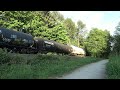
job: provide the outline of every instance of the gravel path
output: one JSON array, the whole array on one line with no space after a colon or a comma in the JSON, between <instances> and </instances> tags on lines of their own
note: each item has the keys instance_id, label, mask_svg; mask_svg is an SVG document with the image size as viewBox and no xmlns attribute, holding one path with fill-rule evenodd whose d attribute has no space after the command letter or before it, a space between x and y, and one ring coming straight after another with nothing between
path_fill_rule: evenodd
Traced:
<instances>
[{"instance_id":1,"label":"gravel path","mask_svg":"<svg viewBox=\"0 0 120 90\"><path fill-rule=\"evenodd\" d=\"M104 60L97 62L86 65L76 70L69 74L63 76L57 79L105 79L106 78L105 69L106 63L109 61L107 60Z\"/></svg>"}]
</instances>

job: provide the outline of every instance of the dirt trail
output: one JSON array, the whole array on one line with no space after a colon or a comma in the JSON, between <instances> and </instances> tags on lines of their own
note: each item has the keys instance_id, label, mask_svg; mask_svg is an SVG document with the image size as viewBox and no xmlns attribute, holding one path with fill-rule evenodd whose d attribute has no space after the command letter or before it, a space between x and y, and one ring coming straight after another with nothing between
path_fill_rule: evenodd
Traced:
<instances>
[{"instance_id":1,"label":"dirt trail","mask_svg":"<svg viewBox=\"0 0 120 90\"><path fill-rule=\"evenodd\" d=\"M57 79L105 79L106 77L106 73L105 75L106 72L105 70L106 66L107 61L108 62L107 58L106 60L104 60L97 62L86 65L78 69L67 75L64 75L61 77Z\"/></svg>"}]
</instances>

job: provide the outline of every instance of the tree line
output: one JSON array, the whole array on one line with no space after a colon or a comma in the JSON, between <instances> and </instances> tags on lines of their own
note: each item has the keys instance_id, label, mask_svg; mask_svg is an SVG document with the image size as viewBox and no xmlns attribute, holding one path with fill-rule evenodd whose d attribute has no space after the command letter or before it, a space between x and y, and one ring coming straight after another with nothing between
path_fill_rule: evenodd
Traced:
<instances>
[{"instance_id":1,"label":"tree line","mask_svg":"<svg viewBox=\"0 0 120 90\"><path fill-rule=\"evenodd\" d=\"M115 54L120 55L120 21L116 27L116 30L114 31L114 35L112 36L110 41L111 41L112 46L111 51L112 54Z\"/></svg>"},{"instance_id":2,"label":"tree line","mask_svg":"<svg viewBox=\"0 0 120 90\"><path fill-rule=\"evenodd\" d=\"M85 49L87 55L89 55L95 57L106 57L109 55L111 46L110 45L112 39L108 30L103 30L96 28L92 28L88 34L88 31L86 29L86 24L84 23L80 20L75 24L75 22L73 22L71 18L67 18L65 19L63 15L60 12L56 11L0 11L0 27L2 27L15 30L25 32L23 33L28 33L34 36L34 37L38 37L50 40L52 40L56 41L60 43L74 45Z\"/></svg>"}]
</instances>

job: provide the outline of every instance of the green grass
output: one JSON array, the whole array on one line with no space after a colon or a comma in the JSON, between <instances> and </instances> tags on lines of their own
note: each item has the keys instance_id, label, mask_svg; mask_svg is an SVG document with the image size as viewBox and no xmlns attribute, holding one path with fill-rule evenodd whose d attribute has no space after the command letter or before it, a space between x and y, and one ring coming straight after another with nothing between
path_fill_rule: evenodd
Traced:
<instances>
[{"instance_id":1,"label":"green grass","mask_svg":"<svg viewBox=\"0 0 120 90\"><path fill-rule=\"evenodd\" d=\"M87 64L101 60L100 58L87 57L83 58L71 56L65 55L66 56L58 55L45 55L37 54L33 55L33 54L28 55L24 54L15 54L7 53L3 53L3 51L0 51L0 58L1 62L0 67L0 79L49 79L57 77L62 75L66 73L68 73L79 67L83 66L83 65Z\"/></svg>"},{"instance_id":2,"label":"green grass","mask_svg":"<svg viewBox=\"0 0 120 90\"><path fill-rule=\"evenodd\" d=\"M109 62L107 64L107 78L110 79L120 79L120 55L111 55L109 58Z\"/></svg>"}]
</instances>

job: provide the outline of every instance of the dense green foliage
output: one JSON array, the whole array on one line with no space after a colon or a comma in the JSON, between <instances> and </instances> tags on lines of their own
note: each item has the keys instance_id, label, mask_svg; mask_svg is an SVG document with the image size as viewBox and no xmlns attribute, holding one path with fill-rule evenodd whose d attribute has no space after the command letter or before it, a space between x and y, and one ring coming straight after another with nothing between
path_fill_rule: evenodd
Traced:
<instances>
[{"instance_id":1,"label":"dense green foliage","mask_svg":"<svg viewBox=\"0 0 120 90\"><path fill-rule=\"evenodd\" d=\"M107 78L110 79L120 79L120 55L111 55L109 58L109 62L107 64Z\"/></svg>"},{"instance_id":2,"label":"dense green foliage","mask_svg":"<svg viewBox=\"0 0 120 90\"><path fill-rule=\"evenodd\" d=\"M89 52L91 56L96 57L105 57L109 55L110 49L110 35L108 31L107 30L103 31L96 28L93 28L90 32L86 40L86 43L85 41L87 51Z\"/></svg>"},{"instance_id":3,"label":"dense green foliage","mask_svg":"<svg viewBox=\"0 0 120 90\"><path fill-rule=\"evenodd\" d=\"M117 25L115 33L111 40L111 41L113 45L112 49L112 53L120 54L120 23L117 24L119 25Z\"/></svg>"},{"instance_id":4,"label":"dense green foliage","mask_svg":"<svg viewBox=\"0 0 120 90\"><path fill-rule=\"evenodd\" d=\"M51 78L55 78L73 70L86 64L87 64L101 60L100 58L96 58L88 57L83 58L71 56L64 55L66 56L58 55L46 55L36 54L32 55L24 54L17 54L4 52L4 51L0 49L0 56L3 56L1 57L0 58L0 62L1 60L0 67L0 79L42 79Z\"/></svg>"},{"instance_id":5,"label":"dense green foliage","mask_svg":"<svg viewBox=\"0 0 120 90\"><path fill-rule=\"evenodd\" d=\"M112 49L111 54L109 57L109 61L107 65L107 71L108 79L120 79L120 24L119 22L116 28L116 30L110 41L111 41L112 46L111 51Z\"/></svg>"},{"instance_id":6,"label":"dense green foliage","mask_svg":"<svg viewBox=\"0 0 120 90\"><path fill-rule=\"evenodd\" d=\"M84 47L84 42L85 38L84 38L87 33L86 30L83 29L87 26L83 23L83 22L79 20L77 23L77 34L78 38L77 36L78 40L78 47Z\"/></svg>"},{"instance_id":7,"label":"dense green foliage","mask_svg":"<svg viewBox=\"0 0 120 90\"><path fill-rule=\"evenodd\" d=\"M69 39L67 35L67 31L65 29L64 25L62 23L58 22L59 18L55 17L52 16L55 16L53 12L41 11L0 11L0 27L4 27L9 29L13 29L19 31L23 31L23 32L32 34L35 37L39 37L43 38L57 41L63 43L67 43ZM58 14L58 17L60 17L60 14Z\"/></svg>"},{"instance_id":8,"label":"dense green foliage","mask_svg":"<svg viewBox=\"0 0 120 90\"><path fill-rule=\"evenodd\" d=\"M72 20L71 18L67 18L64 22L64 24L68 33L69 39L70 37L70 42L68 43L71 43L75 38L75 31L76 33L75 29L76 31L75 24Z\"/></svg>"}]
</instances>

